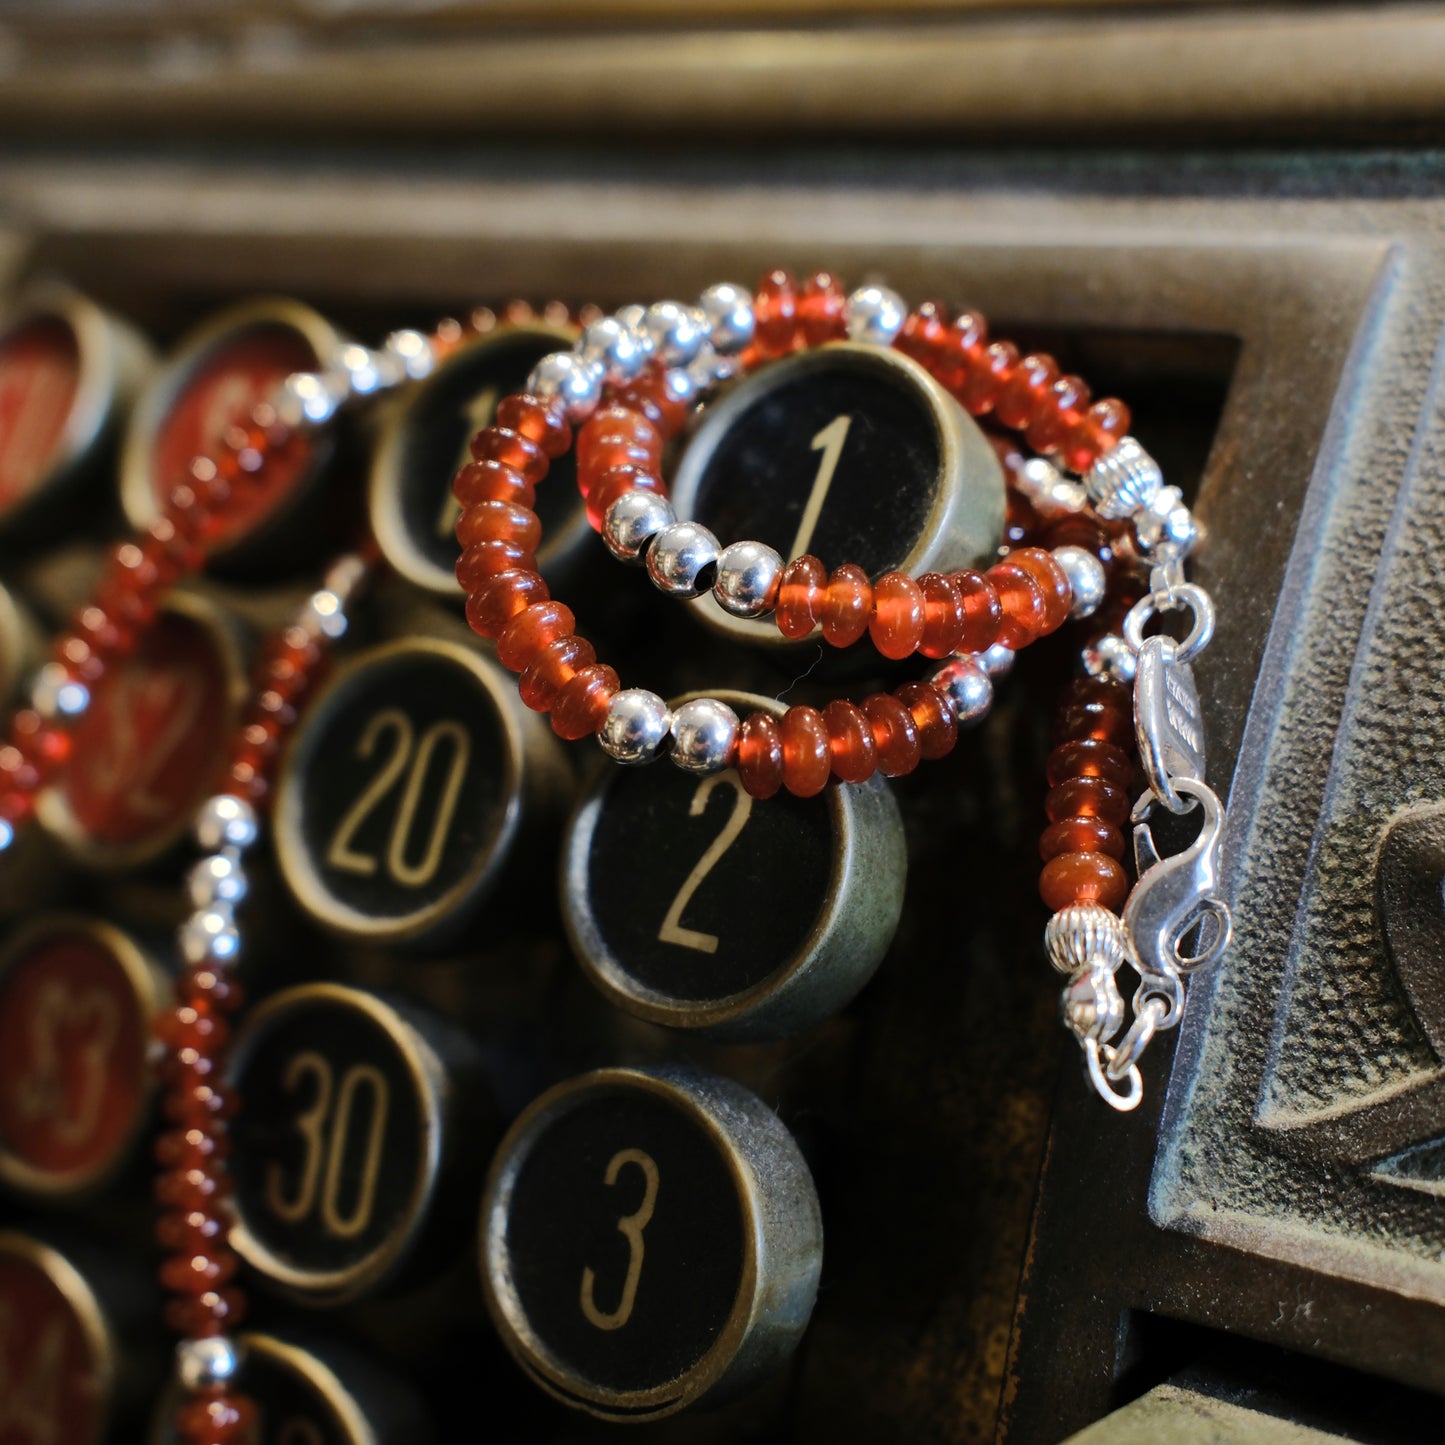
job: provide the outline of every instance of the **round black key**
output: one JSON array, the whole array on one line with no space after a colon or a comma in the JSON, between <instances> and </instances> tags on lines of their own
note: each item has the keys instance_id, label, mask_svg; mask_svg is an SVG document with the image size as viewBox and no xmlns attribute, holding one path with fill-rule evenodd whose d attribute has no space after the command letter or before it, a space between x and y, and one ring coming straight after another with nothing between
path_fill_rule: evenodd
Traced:
<instances>
[{"instance_id":1,"label":"round black key","mask_svg":"<svg viewBox=\"0 0 1445 1445\"><path fill-rule=\"evenodd\" d=\"M314 918L341 935L376 943L431 943L456 934L494 885L527 814L551 784L558 748L545 724L523 709L512 681L468 645L435 638L409 638L380 645L356 657L310 706L283 761L276 805L276 840L282 872L297 900Z\"/></svg>"},{"instance_id":2,"label":"round black key","mask_svg":"<svg viewBox=\"0 0 1445 1445\"><path fill-rule=\"evenodd\" d=\"M457 469L470 459L469 442L477 431L491 422L498 401L524 389L528 373L545 354L570 349L576 334L568 328L532 324L501 327L453 352L393 415L378 443L371 474L370 505L373 530L389 562L411 582L441 596L459 598L464 594L454 571L459 550L454 531L460 509L450 486ZM536 510L543 524L543 542L537 553L539 570L553 579L587 542L590 532L575 481L575 458L571 452L553 461L543 484L537 490Z\"/></svg>"},{"instance_id":3,"label":"round black key","mask_svg":"<svg viewBox=\"0 0 1445 1445\"><path fill-rule=\"evenodd\" d=\"M1001 465L981 429L919 364L890 349L845 343L805 352L765 368L732 390L700 423L677 468L671 491L678 516L700 520L724 543L753 539L775 548L786 561L811 552L831 569L849 561L875 577L894 569L911 574L956 570L992 556L1001 536L1006 502ZM698 608L708 623L736 638L787 645L771 622L732 618L709 600Z\"/></svg>"},{"instance_id":4,"label":"round black key","mask_svg":"<svg viewBox=\"0 0 1445 1445\"><path fill-rule=\"evenodd\" d=\"M566 1402L607 1418L652 1418L674 1412L704 1395L730 1394L786 1358L807 1324L821 1263L821 1223L811 1175L785 1126L753 1094L732 1081L689 1070L610 1069L562 1083L534 1102L513 1125L494 1162L482 1213L483 1270L489 1308L510 1351L541 1386Z\"/></svg>"},{"instance_id":5,"label":"round black key","mask_svg":"<svg viewBox=\"0 0 1445 1445\"><path fill-rule=\"evenodd\" d=\"M435 1437L424 1407L411 1388L376 1361L346 1345L289 1329L285 1334L246 1332L237 1339L242 1361L236 1387L254 1402L259 1414L258 1440L265 1445L428 1445ZM150 1445L176 1445L174 1417L179 1395L174 1387L166 1392L156 1410Z\"/></svg>"},{"instance_id":6,"label":"round black key","mask_svg":"<svg viewBox=\"0 0 1445 1445\"><path fill-rule=\"evenodd\" d=\"M459 1151L476 1154L478 1138L457 1139L463 1113L474 1124L485 1105L479 1074L464 1042L414 1007L340 985L312 984L283 991L256 1010L237 1039L229 1068L246 1106L233 1129L237 1219L236 1250L264 1276L304 1302L341 1303L391 1283L411 1260L443 1187L455 1187Z\"/></svg>"},{"instance_id":7,"label":"round black key","mask_svg":"<svg viewBox=\"0 0 1445 1445\"><path fill-rule=\"evenodd\" d=\"M701 778L662 763L647 768L603 770L571 821L563 861L563 915L575 953L594 982L620 1007L652 1021L730 1039L772 1038L794 1033L838 1011L870 978L891 942L901 911L906 878L906 851L901 818L889 784L882 777L803 800L783 793L762 803L749 797L734 770ZM771 699L724 692L715 695L742 715L757 708L780 716L783 708Z\"/></svg>"}]
</instances>

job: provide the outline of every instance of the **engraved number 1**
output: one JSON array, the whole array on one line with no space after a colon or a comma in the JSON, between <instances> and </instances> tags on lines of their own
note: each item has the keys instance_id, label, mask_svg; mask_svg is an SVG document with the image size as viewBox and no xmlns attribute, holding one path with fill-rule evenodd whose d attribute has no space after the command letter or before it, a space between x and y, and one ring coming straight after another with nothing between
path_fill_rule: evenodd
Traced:
<instances>
[{"instance_id":1,"label":"engraved number 1","mask_svg":"<svg viewBox=\"0 0 1445 1445\"><path fill-rule=\"evenodd\" d=\"M618 1151L609 1161L604 1177L605 1186L614 1186L624 1165L632 1164L644 1175L644 1197L635 1212L618 1220L616 1228L628 1239L630 1250L628 1266L618 1307L609 1314L597 1309L594 1297L596 1278L590 1266L583 1269L580 1293L580 1307L585 1318L599 1330L610 1331L623 1327L632 1316L644 1253L643 1232L654 1212L660 1177L658 1167L652 1157L642 1150L629 1148Z\"/></svg>"},{"instance_id":2,"label":"engraved number 1","mask_svg":"<svg viewBox=\"0 0 1445 1445\"><path fill-rule=\"evenodd\" d=\"M810 443L810 450L824 452L788 558L795 558L805 554L811 542L851 424L851 415L841 414L817 433Z\"/></svg>"}]
</instances>

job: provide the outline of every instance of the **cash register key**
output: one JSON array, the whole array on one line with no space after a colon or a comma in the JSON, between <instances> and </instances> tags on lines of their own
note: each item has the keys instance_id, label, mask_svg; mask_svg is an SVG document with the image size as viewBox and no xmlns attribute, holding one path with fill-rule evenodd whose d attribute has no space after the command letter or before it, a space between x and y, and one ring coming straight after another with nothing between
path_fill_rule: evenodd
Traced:
<instances>
[{"instance_id":1,"label":"cash register key","mask_svg":"<svg viewBox=\"0 0 1445 1445\"><path fill-rule=\"evenodd\" d=\"M137 332L81 294L60 286L33 291L0 325L0 534L7 539L64 531L75 523L65 499L90 477L99 475L97 462L152 364L150 348Z\"/></svg>"},{"instance_id":2,"label":"cash register key","mask_svg":"<svg viewBox=\"0 0 1445 1445\"><path fill-rule=\"evenodd\" d=\"M460 1195L475 1200L487 1144L494 1135L489 1094L474 1047L460 1031L415 1005L347 986L317 983L287 989L261 1004L238 1034L227 1070L246 1104L234 1126L235 1249L262 1277L301 1304L336 1305L414 1278L445 1249L447 1225L465 1217L446 1206ZM464 1221L450 1244L460 1250Z\"/></svg>"},{"instance_id":3,"label":"cash register key","mask_svg":"<svg viewBox=\"0 0 1445 1445\"><path fill-rule=\"evenodd\" d=\"M344 666L310 706L282 760L275 807L275 836L283 878L301 906L322 925L348 939L377 944L428 946L454 938L497 885L522 837L561 802L568 767L546 721L520 706L514 683L468 641L416 636L387 642L360 654Z\"/></svg>"},{"instance_id":4,"label":"cash register key","mask_svg":"<svg viewBox=\"0 0 1445 1445\"><path fill-rule=\"evenodd\" d=\"M172 592L133 653L94 684L91 705L74 729L72 755L60 779L38 799L38 818L76 864L102 871L130 868L155 860L187 836L197 807L213 789L225 759L225 746L248 688L238 626L221 608L197 591Z\"/></svg>"},{"instance_id":5,"label":"cash register key","mask_svg":"<svg viewBox=\"0 0 1445 1445\"><path fill-rule=\"evenodd\" d=\"M783 1123L755 1095L731 1080L682 1068L601 1070L557 1085L523 1111L498 1150L484 1196L481 1223L483 1282L490 1313L509 1351L536 1383L561 1401L609 1420L648 1420L673 1413L703 1398L715 1402L739 1392L784 1362L805 1329L816 1295L822 1252L821 1218L812 1176Z\"/></svg>"},{"instance_id":6,"label":"cash register key","mask_svg":"<svg viewBox=\"0 0 1445 1445\"><path fill-rule=\"evenodd\" d=\"M676 516L701 522L726 545L750 540L772 547L786 562L811 553L831 568L855 563L870 580L895 570L916 577L931 572L948 573L994 559L1006 519L1002 464L979 426L921 365L894 349L838 342L791 357L756 372L704 412L677 465L670 492ZM735 640L776 647L792 646L771 618L752 619L729 614L709 595L693 604L706 625Z\"/></svg>"},{"instance_id":7,"label":"cash register key","mask_svg":"<svg viewBox=\"0 0 1445 1445\"><path fill-rule=\"evenodd\" d=\"M151 1024L170 995L170 986L156 964L123 931L93 919L58 916L26 924L0 954L0 1182L11 1192L36 1199L69 1200L90 1194L107 1182L133 1157L148 1117L154 1087L148 1057Z\"/></svg>"},{"instance_id":8,"label":"cash register key","mask_svg":"<svg viewBox=\"0 0 1445 1445\"><path fill-rule=\"evenodd\" d=\"M389 416L376 447L370 477L369 502L373 530L388 561L404 578L438 596L461 600L464 594L455 574L458 547L455 528L463 507L452 491L452 481L462 465L473 460L469 444L478 431L493 421L497 402L524 389L528 375L541 357L572 346L577 336L574 328L538 323L503 324L454 350ZM543 543L537 553L537 569L554 582L594 546L575 482L575 460L570 452L553 460L545 484L536 491L534 505L541 522Z\"/></svg>"},{"instance_id":9,"label":"cash register key","mask_svg":"<svg viewBox=\"0 0 1445 1445\"><path fill-rule=\"evenodd\" d=\"M131 525L143 530L156 520L172 490L187 478L194 457L214 455L227 429L247 422L256 405L269 399L289 374L327 368L342 348L345 339L319 313L298 302L276 297L243 302L216 314L184 337L144 392L130 417L121 458L121 500ZM211 541L210 557L245 566L273 566L278 540L289 530L306 498L314 495L333 450L329 437L318 434L288 457L267 469L265 485L249 489L244 504L229 508L224 530Z\"/></svg>"},{"instance_id":10,"label":"cash register key","mask_svg":"<svg viewBox=\"0 0 1445 1445\"><path fill-rule=\"evenodd\" d=\"M649 1021L737 1040L779 1037L800 1031L836 1012L862 988L882 960L899 922L906 879L906 850L901 817L889 783L878 774L862 785L833 788L806 799L782 793L761 804L748 795L734 769L702 778L659 766L602 770L568 825L562 872L562 911L570 942L588 977L618 1006ZM715 693L741 716L757 710L780 718L782 705L758 695Z\"/></svg>"},{"instance_id":11,"label":"cash register key","mask_svg":"<svg viewBox=\"0 0 1445 1445\"><path fill-rule=\"evenodd\" d=\"M289 1328L282 1332L246 1331L236 1338L240 1363L236 1386L255 1402L259 1416L258 1445L433 1445L435 1434L426 1408L414 1390L382 1364L346 1343L307 1330ZM181 1445L175 1430L176 1392L173 1387L165 1392L155 1409L148 1445Z\"/></svg>"}]
</instances>

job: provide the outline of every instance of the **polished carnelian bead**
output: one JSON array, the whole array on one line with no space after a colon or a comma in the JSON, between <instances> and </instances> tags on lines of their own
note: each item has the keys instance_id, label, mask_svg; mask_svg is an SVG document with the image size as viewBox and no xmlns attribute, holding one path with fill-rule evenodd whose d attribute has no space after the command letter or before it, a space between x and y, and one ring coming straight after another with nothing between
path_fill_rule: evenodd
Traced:
<instances>
[{"instance_id":1,"label":"polished carnelian bead","mask_svg":"<svg viewBox=\"0 0 1445 1445\"><path fill-rule=\"evenodd\" d=\"M1044 633L1052 633L1067 620L1073 604L1073 593L1066 574L1049 551L1038 547L1022 547L1010 554L1009 562L1025 569L1039 586L1044 600Z\"/></svg>"},{"instance_id":2,"label":"polished carnelian bead","mask_svg":"<svg viewBox=\"0 0 1445 1445\"><path fill-rule=\"evenodd\" d=\"M921 754L924 759L935 760L950 753L957 742L958 728L956 709L948 696L928 682L916 681L901 685L892 694L907 707L917 727Z\"/></svg>"},{"instance_id":3,"label":"polished carnelian bead","mask_svg":"<svg viewBox=\"0 0 1445 1445\"><path fill-rule=\"evenodd\" d=\"M649 449L639 446L626 437L605 437L591 449L586 465L579 460L577 470L577 484L582 496L586 498L599 477L614 467L630 467L642 470L655 470L659 457Z\"/></svg>"},{"instance_id":4,"label":"polished carnelian bead","mask_svg":"<svg viewBox=\"0 0 1445 1445\"><path fill-rule=\"evenodd\" d=\"M963 599L955 580L940 573L927 573L917 579L924 603L924 624L917 649L925 657L936 659L952 655L962 644L965 625Z\"/></svg>"},{"instance_id":5,"label":"polished carnelian bead","mask_svg":"<svg viewBox=\"0 0 1445 1445\"><path fill-rule=\"evenodd\" d=\"M860 706L873 732L878 770L890 777L906 775L917 767L922 756L919 729L908 707L898 697L885 693L875 693L865 698Z\"/></svg>"},{"instance_id":6,"label":"polished carnelian bead","mask_svg":"<svg viewBox=\"0 0 1445 1445\"><path fill-rule=\"evenodd\" d=\"M528 508L534 506L536 495L535 485L514 468L492 460L468 463L460 468L453 479L452 493L464 509L488 501L501 501Z\"/></svg>"},{"instance_id":7,"label":"polished carnelian bead","mask_svg":"<svg viewBox=\"0 0 1445 1445\"><path fill-rule=\"evenodd\" d=\"M1120 827L1130 815L1130 805L1127 793L1099 779L1091 778L1075 778L1057 785L1048 792L1045 799L1045 811L1051 823L1074 817L1093 817Z\"/></svg>"},{"instance_id":8,"label":"polished carnelian bead","mask_svg":"<svg viewBox=\"0 0 1445 1445\"><path fill-rule=\"evenodd\" d=\"M873 643L880 654L889 660L898 660L912 655L922 641L926 619L924 594L918 582L905 574L896 571L884 574L874 585L874 612L868 626Z\"/></svg>"},{"instance_id":9,"label":"polished carnelian bead","mask_svg":"<svg viewBox=\"0 0 1445 1445\"><path fill-rule=\"evenodd\" d=\"M1003 616L997 639L1002 645L1016 651L1031 643L1045 632L1048 606L1043 590L1028 570L1010 560L991 567L986 575L998 596Z\"/></svg>"},{"instance_id":10,"label":"polished carnelian bead","mask_svg":"<svg viewBox=\"0 0 1445 1445\"><path fill-rule=\"evenodd\" d=\"M1045 861L1065 853L1102 852L1115 859L1122 859L1125 846L1124 836L1120 829L1100 819L1091 817L1064 818L1050 825L1040 837L1040 855Z\"/></svg>"},{"instance_id":11,"label":"polished carnelian bead","mask_svg":"<svg viewBox=\"0 0 1445 1445\"><path fill-rule=\"evenodd\" d=\"M547 600L528 607L509 622L497 639L497 659L510 670L520 672L531 663L543 648L558 638L570 636L575 632L575 618L571 609L559 601Z\"/></svg>"},{"instance_id":12,"label":"polished carnelian bead","mask_svg":"<svg viewBox=\"0 0 1445 1445\"><path fill-rule=\"evenodd\" d=\"M580 670L596 662L595 649L586 639L575 636L562 636L542 647L519 677L518 687L522 702L533 711L548 712L555 704L559 692Z\"/></svg>"},{"instance_id":13,"label":"polished carnelian bead","mask_svg":"<svg viewBox=\"0 0 1445 1445\"><path fill-rule=\"evenodd\" d=\"M154 1191L157 1201L167 1209L189 1210L211 1208L218 1201L228 1197L233 1189L229 1173L200 1167L164 1171L157 1178Z\"/></svg>"},{"instance_id":14,"label":"polished carnelian bead","mask_svg":"<svg viewBox=\"0 0 1445 1445\"><path fill-rule=\"evenodd\" d=\"M155 1037L173 1051L188 1049L218 1052L230 1038L230 1026L205 1004L183 1003L164 1012L156 1019L153 1030Z\"/></svg>"},{"instance_id":15,"label":"polished carnelian bead","mask_svg":"<svg viewBox=\"0 0 1445 1445\"><path fill-rule=\"evenodd\" d=\"M861 708L844 700L838 699L828 703L822 713L829 737L830 764L833 772L842 782L856 783L866 781L877 769L876 745L871 724Z\"/></svg>"},{"instance_id":16,"label":"polished carnelian bead","mask_svg":"<svg viewBox=\"0 0 1445 1445\"><path fill-rule=\"evenodd\" d=\"M512 570L535 570L535 556L529 549L508 542L493 541L472 544L461 553L455 567L455 574L459 582L467 593L479 591L488 581L504 572Z\"/></svg>"},{"instance_id":17,"label":"polished carnelian bead","mask_svg":"<svg viewBox=\"0 0 1445 1445\"><path fill-rule=\"evenodd\" d=\"M582 668L560 689L550 715L551 727L559 737L571 741L594 735L599 732L606 719L610 703L620 688L620 680L615 670L606 664L595 664Z\"/></svg>"},{"instance_id":18,"label":"polished carnelian bead","mask_svg":"<svg viewBox=\"0 0 1445 1445\"><path fill-rule=\"evenodd\" d=\"M1054 382L1025 433L1025 440L1036 452L1049 453L1059 449L1072 428L1080 421L1091 400L1091 393L1087 384L1078 376L1064 375Z\"/></svg>"},{"instance_id":19,"label":"polished carnelian bead","mask_svg":"<svg viewBox=\"0 0 1445 1445\"><path fill-rule=\"evenodd\" d=\"M467 599L467 616L469 624L480 636L495 638L515 616L529 607L550 597L548 585L538 572L528 569L512 569L497 574Z\"/></svg>"},{"instance_id":20,"label":"polished carnelian bead","mask_svg":"<svg viewBox=\"0 0 1445 1445\"><path fill-rule=\"evenodd\" d=\"M1127 789L1133 781L1134 769L1128 754L1121 748L1107 742L1090 739L1062 743L1051 752L1046 764L1046 779L1051 788L1075 778L1097 778L1116 788Z\"/></svg>"},{"instance_id":21,"label":"polished carnelian bead","mask_svg":"<svg viewBox=\"0 0 1445 1445\"><path fill-rule=\"evenodd\" d=\"M208 1290L200 1294L181 1297L168 1302L165 1308L166 1323L175 1332L189 1337L204 1338L224 1333L238 1325L246 1313L246 1299L241 1290L232 1286L216 1290Z\"/></svg>"},{"instance_id":22,"label":"polished carnelian bead","mask_svg":"<svg viewBox=\"0 0 1445 1445\"><path fill-rule=\"evenodd\" d=\"M201 1395L178 1406L174 1417L176 1430L181 1437L181 1445L239 1445L257 1426L257 1412L254 1403L244 1395L228 1393Z\"/></svg>"},{"instance_id":23,"label":"polished carnelian bead","mask_svg":"<svg viewBox=\"0 0 1445 1445\"><path fill-rule=\"evenodd\" d=\"M166 1212L158 1216L155 1234L158 1243L166 1250L175 1252L194 1251L206 1253L224 1248L227 1231L226 1222L217 1215L206 1210Z\"/></svg>"},{"instance_id":24,"label":"polished carnelian bead","mask_svg":"<svg viewBox=\"0 0 1445 1445\"><path fill-rule=\"evenodd\" d=\"M835 647L846 647L857 641L867 629L873 612L873 591L865 572L855 564L844 564L831 573L819 611L819 618L825 640Z\"/></svg>"},{"instance_id":25,"label":"polished carnelian bead","mask_svg":"<svg viewBox=\"0 0 1445 1445\"><path fill-rule=\"evenodd\" d=\"M475 461L495 460L518 471L535 485L546 477L549 467L548 459L539 444L508 428L492 425L481 430L471 443L472 456Z\"/></svg>"},{"instance_id":26,"label":"polished carnelian bead","mask_svg":"<svg viewBox=\"0 0 1445 1445\"><path fill-rule=\"evenodd\" d=\"M1108 534L1094 519L1083 514L1067 514L1051 521L1043 531L1040 540L1040 545L1049 550L1065 546L1077 546L1099 557L1107 566L1112 557Z\"/></svg>"},{"instance_id":27,"label":"polished carnelian bead","mask_svg":"<svg viewBox=\"0 0 1445 1445\"><path fill-rule=\"evenodd\" d=\"M764 359L779 357L793 350L797 329L797 296L792 276L780 269L768 273L756 289L754 298L755 344Z\"/></svg>"},{"instance_id":28,"label":"polished carnelian bead","mask_svg":"<svg viewBox=\"0 0 1445 1445\"><path fill-rule=\"evenodd\" d=\"M829 734L822 715L815 709L805 706L794 706L787 710L779 725L783 754L783 782L789 792L801 797L812 797L823 790L831 774L831 758Z\"/></svg>"},{"instance_id":29,"label":"polished carnelian bead","mask_svg":"<svg viewBox=\"0 0 1445 1445\"><path fill-rule=\"evenodd\" d=\"M529 508L504 501L483 501L469 506L460 516L456 530L457 540L464 547L490 541L509 542L533 553L543 537L541 523L536 513Z\"/></svg>"},{"instance_id":30,"label":"polished carnelian bead","mask_svg":"<svg viewBox=\"0 0 1445 1445\"><path fill-rule=\"evenodd\" d=\"M988 342L987 324L981 313L966 311L958 315L944 337L934 374L944 387L959 395L974 374L986 370L986 350Z\"/></svg>"},{"instance_id":31,"label":"polished carnelian bead","mask_svg":"<svg viewBox=\"0 0 1445 1445\"><path fill-rule=\"evenodd\" d=\"M1086 852L1059 855L1046 863L1040 878L1040 894L1047 907L1054 912L1076 903L1093 903L1114 911L1121 906L1128 894L1128 878L1120 863L1105 854Z\"/></svg>"},{"instance_id":32,"label":"polished carnelian bead","mask_svg":"<svg viewBox=\"0 0 1445 1445\"><path fill-rule=\"evenodd\" d=\"M566 453L572 446L572 430L564 414L561 401L556 398L542 398L523 393L504 397L496 408L495 421L501 427L512 430L540 446L546 457L555 458Z\"/></svg>"},{"instance_id":33,"label":"polished carnelian bead","mask_svg":"<svg viewBox=\"0 0 1445 1445\"><path fill-rule=\"evenodd\" d=\"M947 313L939 303L930 300L922 303L908 315L894 343L895 348L920 363L936 375L948 334L949 320Z\"/></svg>"},{"instance_id":34,"label":"polished carnelian bead","mask_svg":"<svg viewBox=\"0 0 1445 1445\"><path fill-rule=\"evenodd\" d=\"M956 392L960 401L969 412L975 415L985 414L994 409L998 395L1011 377L1018 362L1017 348L1009 341L991 343L986 349L978 365L969 368Z\"/></svg>"},{"instance_id":35,"label":"polished carnelian bead","mask_svg":"<svg viewBox=\"0 0 1445 1445\"><path fill-rule=\"evenodd\" d=\"M842 339L846 334L844 315L846 296L842 285L831 272L821 271L808 278L800 289L797 305L799 328L806 345L815 347L834 340Z\"/></svg>"},{"instance_id":36,"label":"polished carnelian bead","mask_svg":"<svg viewBox=\"0 0 1445 1445\"><path fill-rule=\"evenodd\" d=\"M214 1254L197 1253L171 1256L162 1262L159 1273L163 1287L176 1293L197 1294L225 1285L234 1277L237 1267L236 1257L228 1251L219 1251Z\"/></svg>"},{"instance_id":37,"label":"polished carnelian bead","mask_svg":"<svg viewBox=\"0 0 1445 1445\"><path fill-rule=\"evenodd\" d=\"M776 719L764 712L752 712L741 723L738 741L737 766L740 779L746 792L752 797L764 799L774 796L784 783L784 754L781 730Z\"/></svg>"},{"instance_id":38,"label":"polished carnelian bead","mask_svg":"<svg viewBox=\"0 0 1445 1445\"><path fill-rule=\"evenodd\" d=\"M818 622L826 591L827 575L822 560L810 555L804 555L789 562L782 571L774 617L780 633L789 639L800 639L809 635Z\"/></svg>"},{"instance_id":39,"label":"polished carnelian bead","mask_svg":"<svg viewBox=\"0 0 1445 1445\"><path fill-rule=\"evenodd\" d=\"M202 964L190 966L183 970L178 983L179 996L194 1002L204 1001L217 1013L235 1013L244 1002L244 989L225 969Z\"/></svg>"},{"instance_id":40,"label":"polished carnelian bead","mask_svg":"<svg viewBox=\"0 0 1445 1445\"><path fill-rule=\"evenodd\" d=\"M589 465L594 447L611 439L622 438L646 450L654 460L661 458L663 447L663 436L648 418L641 413L615 401L600 408L577 435L578 466Z\"/></svg>"},{"instance_id":41,"label":"polished carnelian bead","mask_svg":"<svg viewBox=\"0 0 1445 1445\"><path fill-rule=\"evenodd\" d=\"M197 1078L182 1085L170 1085L163 1098L162 1109L167 1120L180 1125L206 1127L211 1120L232 1118L237 1107L234 1093L226 1085Z\"/></svg>"},{"instance_id":42,"label":"polished carnelian bead","mask_svg":"<svg viewBox=\"0 0 1445 1445\"><path fill-rule=\"evenodd\" d=\"M14 826L18 826L28 820L34 814L36 803L34 791L17 787L12 783L4 787L4 791L0 793L0 819Z\"/></svg>"},{"instance_id":43,"label":"polished carnelian bead","mask_svg":"<svg viewBox=\"0 0 1445 1445\"><path fill-rule=\"evenodd\" d=\"M1009 379L1000 390L994 404L994 414L1000 423L1016 430L1026 428L1048 403L1050 389L1059 375L1057 363L1048 355L1030 354L1017 363Z\"/></svg>"},{"instance_id":44,"label":"polished carnelian bead","mask_svg":"<svg viewBox=\"0 0 1445 1445\"><path fill-rule=\"evenodd\" d=\"M1054 744L1090 738L1125 747L1133 738L1132 702L1128 687L1105 680L1088 678L1074 680L1066 690L1064 704L1055 721L1053 740Z\"/></svg>"},{"instance_id":45,"label":"polished carnelian bead","mask_svg":"<svg viewBox=\"0 0 1445 1445\"><path fill-rule=\"evenodd\" d=\"M165 1130L158 1135L154 1147L155 1159L167 1170L207 1167L212 1160L223 1160L230 1155L230 1137L224 1130L193 1127L186 1129Z\"/></svg>"},{"instance_id":46,"label":"polished carnelian bead","mask_svg":"<svg viewBox=\"0 0 1445 1445\"><path fill-rule=\"evenodd\" d=\"M1095 403L1070 428L1063 440L1063 460L1069 469L1081 474L1116 444L1118 440L1129 432L1131 417L1127 406L1117 399L1109 398Z\"/></svg>"},{"instance_id":47,"label":"polished carnelian bead","mask_svg":"<svg viewBox=\"0 0 1445 1445\"><path fill-rule=\"evenodd\" d=\"M630 491L643 491L665 496L665 487L659 475L653 470L629 466L611 468L599 478L586 500L586 514L590 525L599 532L608 512L618 499Z\"/></svg>"}]
</instances>

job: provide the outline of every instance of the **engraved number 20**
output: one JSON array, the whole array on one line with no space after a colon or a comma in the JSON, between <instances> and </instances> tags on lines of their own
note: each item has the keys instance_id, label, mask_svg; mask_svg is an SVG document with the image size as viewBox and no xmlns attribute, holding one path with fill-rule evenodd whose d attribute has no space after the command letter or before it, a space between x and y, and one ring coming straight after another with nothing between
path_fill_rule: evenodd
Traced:
<instances>
[{"instance_id":1,"label":"engraved number 20","mask_svg":"<svg viewBox=\"0 0 1445 1445\"><path fill-rule=\"evenodd\" d=\"M634 1212L618 1220L616 1228L629 1242L629 1259L618 1306L610 1312L601 1312L595 1301L596 1276L590 1267L584 1268L580 1290L580 1307L587 1321L600 1330L613 1331L626 1325L633 1312L645 1250L643 1233L654 1212L660 1177L657 1163L643 1150L631 1148L618 1151L609 1161L604 1176L605 1185L614 1187L624 1166L631 1165L642 1172L644 1180L643 1200Z\"/></svg>"}]
</instances>

